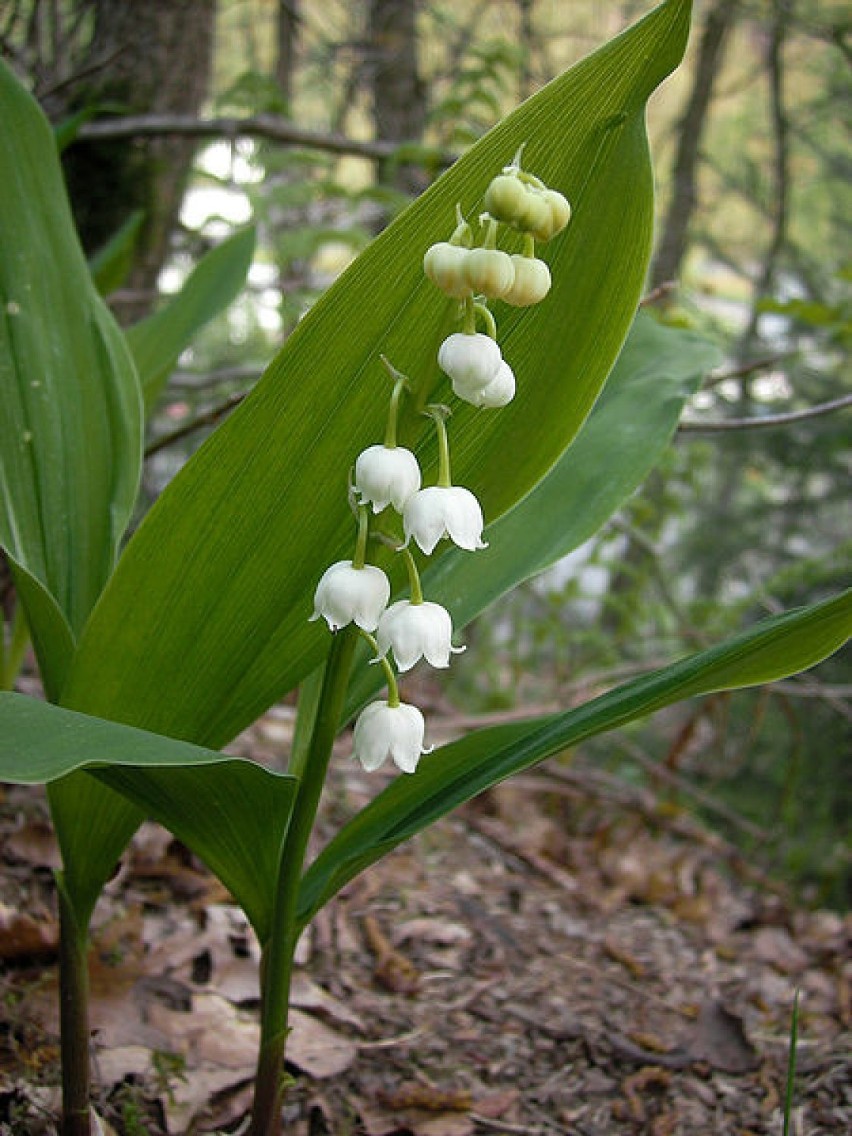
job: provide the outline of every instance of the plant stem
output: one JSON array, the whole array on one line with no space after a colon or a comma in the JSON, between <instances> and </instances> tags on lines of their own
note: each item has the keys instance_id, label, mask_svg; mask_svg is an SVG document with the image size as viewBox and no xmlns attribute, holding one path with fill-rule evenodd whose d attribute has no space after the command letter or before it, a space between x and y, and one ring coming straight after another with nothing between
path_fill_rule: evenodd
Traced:
<instances>
[{"instance_id":1,"label":"plant stem","mask_svg":"<svg viewBox=\"0 0 852 1136\"><path fill-rule=\"evenodd\" d=\"M365 568L367 544L369 536L369 514L366 506L362 505L358 507L358 527L355 550L353 555L352 564L353 568L358 569Z\"/></svg>"},{"instance_id":2,"label":"plant stem","mask_svg":"<svg viewBox=\"0 0 852 1136\"><path fill-rule=\"evenodd\" d=\"M359 628L359 633L368 643L375 653L375 657L371 662L378 662L382 667L385 675L388 692L387 704L391 709L400 706L400 697L395 673L386 655L380 655L378 642L373 635Z\"/></svg>"},{"instance_id":3,"label":"plant stem","mask_svg":"<svg viewBox=\"0 0 852 1136\"><path fill-rule=\"evenodd\" d=\"M450 457L448 437L445 419L450 412L447 408L439 404L428 406L425 412L435 422L437 434L439 454L439 470L436 484L441 487L447 488L451 486L451 478Z\"/></svg>"},{"instance_id":4,"label":"plant stem","mask_svg":"<svg viewBox=\"0 0 852 1136\"><path fill-rule=\"evenodd\" d=\"M60 872L57 883L60 923L60 1041L62 1080L62 1113L61 1136L90 1136L89 1097L90 1093L88 1007L87 928L80 926Z\"/></svg>"},{"instance_id":5,"label":"plant stem","mask_svg":"<svg viewBox=\"0 0 852 1136\"><path fill-rule=\"evenodd\" d=\"M397 444L397 430L400 400L404 392L408 389L409 383L408 378L395 368L383 354L381 359L394 382L389 404L388 416L384 440L384 445L389 448L395 448Z\"/></svg>"},{"instance_id":6,"label":"plant stem","mask_svg":"<svg viewBox=\"0 0 852 1136\"><path fill-rule=\"evenodd\" d=\"M410 602L415 605L423 604L423 596L421 583L415 560L409 548L403 546L400 550L405 560L409 579L410 597Z\"/></svg>"},{"instance_id":7,"label":"plant stem","mask_svg":"<svg viewBox=\"0 0 852 1136\"><path fill-rule=\"evenodd\" d=\"M310 746L291 821L280 858L271 931L263 950L261 974L261 1035L251 1122L247 1136L277 1136L285 1084L283 1066L288 1028L289 996L294 954L298 935L296 916L299 885L305 857L343 707L357 636L351 625L335 635L327 662Z\"/></svg>"},{"instance_id":8,"label":"plant stem","mask_svg":"<svg viewBox=\"0 0 852 1136\"><path fill-rule=\"evenodd\" d=\"M782 1136L789 1136L795 1084L798 1030L799 1004L800 989L795 991L792 1014L789 1045L787 1074L783 1118Z\"/></svg>"}]
</instances>

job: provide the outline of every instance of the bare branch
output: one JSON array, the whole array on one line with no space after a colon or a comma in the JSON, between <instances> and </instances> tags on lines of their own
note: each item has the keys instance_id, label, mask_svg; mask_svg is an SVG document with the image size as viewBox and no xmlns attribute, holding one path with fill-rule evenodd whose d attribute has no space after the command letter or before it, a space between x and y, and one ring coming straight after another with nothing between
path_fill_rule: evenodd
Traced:
<instances>
[{"instance_id":1,"label":"bare branch","mask_svg":"<svg viewBox=\"0 0 852 1136\"><path fill-rule=\"evenodd\" d=\"M156 439L146 447L144 455L146 459L156 453L206 426L215 424L243 401L246 395L243 391L230 396L222 403L201 414L172 431Z\"/></svg>"},{"instance_id":2,"label":"bare branch","mask_svg":"<svg viewBox=\"0 0 852 1136\"><path fill-rule=\"evenodd\" d=\"M789 351L752 360L727 370L708 377L703 384L702 390L707 390L717 386L727 381L748 376L757 371L774 367L797 355L797 351Z\"/></svg>"},{"instance_id":3,"label":"bare branch","mask_svg":"<svg viewBox=\"0 0 852 1136\"><path fill-rule=\"evenodd\" d=\"M373 159L386 159L396 154L400 147L399 143L351 139L343 135L305 129L280 116L265 114L248 117L221 117L201 120L193 116L162 114L115 117L88 123L81 127L78 137L82 139L94 139L165 136L181 136L235 139L241 137L259 137L284 144ZM456 159L457 155L435 150L434 159L440 166L450 166Z\"/></svg>"},{"instance_id":4,"label":"bare branch","mask_svg":"<svg viewBox=\"0 0 852 1136\"><path fill-rule=\"evenodd\" d=\"M847 395L842 397L801 410L773 415L699 421L682 421L678 427L678 432L687 433L709 433L774 428L836 412L852 405L852 395Z\"/></svg>"}]
</instances>

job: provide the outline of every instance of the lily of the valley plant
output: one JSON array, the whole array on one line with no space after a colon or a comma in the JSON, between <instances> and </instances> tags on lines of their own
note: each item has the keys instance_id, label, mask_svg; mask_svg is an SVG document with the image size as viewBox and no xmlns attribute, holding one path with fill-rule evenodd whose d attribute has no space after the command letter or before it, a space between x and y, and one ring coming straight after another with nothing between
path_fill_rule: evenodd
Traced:
<instances>
[{"instance_id":1,"label":"lily of the valley plant","mask_svg":"<svg viewBox=\"0 0 852 1136\"><path fill-rule=\"evenodd\" d=\"M690 696L778 679L819 662L847 639L852 618L849 593L752 625L740 635L563 712L469 735L432 750L422 710L401 697L399 680L418 664L446 669L463 647L463 626L521 581L549 566L595 532L642 480L668 444L684 402L718 358L706 341L636 314L651 246L652 180L644 124L645 102L683 56L689 28L689 0L666 0L640 22L535 95L480 141L374 242L306 316L250 395L177 475L128 540L125 531L135 507L145 415L193 327L203 284L123 335L98 295L74 232L50 129L33 100L0 63L0 543L14 579L18 613L3 635L0 675L10 689L29 634L47 700L0 692L0 779L45 784L63 861L56 880L61 927L62 1136L91 1136L86 946L94 904L141 820L154 817L206 861L244 910L261 943L261 1035L250 1136L280 1132L290 984L296 940L311 919L354 876L450 810L503 779L582 741ZM307 863L309 843L335 740L350 724L353 753L367 771L391 764L401 771ZM294 687L300 690L295 735L284 773L222 754L221 747ZM219 262L233 266L249 245L241 234Z\"/></svg>"}]
</instances>

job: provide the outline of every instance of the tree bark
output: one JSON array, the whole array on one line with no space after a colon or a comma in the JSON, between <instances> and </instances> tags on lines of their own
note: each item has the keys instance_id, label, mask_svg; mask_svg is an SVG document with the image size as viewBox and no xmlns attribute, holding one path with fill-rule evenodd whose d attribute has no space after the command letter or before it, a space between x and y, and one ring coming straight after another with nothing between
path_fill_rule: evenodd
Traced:
<instances>
[{"instance_id":1,"label":"tree bark","mask_svg":"<svg viewBox=\"0 0 852 1136\"><path fill-rule=\"evenodd\" d=\"M277 50L275 64L275 78L284 98L288 114L292 117L293 83L301 20L301 7L300 0L279 0L277 14Z\"/></svg>"},{"instance_id":2,"label":"tree bark","mask_svg":"<svg viewBox=\"0 0 852 1136\"><path fill-rule=\"evenodd\" d=\"M426 88L418 73L416 6L414 0L369 0L369 76L376 138L380 141L398 143L421 140L427 116ZM385 161L379 164L378 179L414 195L421 192L427 183L423 170L410 165Z\"/></svg>"},{"instance_id":3,"label":"tree bark","mask_svg":"<svg viewBox=\"0 0 852 1136\"><path fill-rule=\"evenodd\" d=\"M697 204L697 180L700 142L709 112L714 85L722 64L727 39L736 19L737 0L719 0L708 12L699 47L691 94L678 128L678 140L673 169L672 193L661 229L662 235L651 271L651 287L658 287L678 277L687 246L689 226Z\"/></svg>"},{"instance_id":4,"label":"tree bark","mask_svg":"<svg viewBox=\"0 0 852 1136\"><path fill-rule=\"evenodd\" d=\"M89 0L93 30L78 81L69 84L65 106L51 108L54 118L87 105L115 107L120 113L197 114L209 91L216 0L148 0L144 3L128 3L124 0ZM121 317L135 320L147 311L177 223L196 144L191 138L164 137L151 139L79 140L66 150L63 159L71 200L84 248L91 253L104 244L136 208L145 211L145 223L137 249L137 259L127 283L127 291L144 297Z\"/></svg>"},{"instance_id":5,"label":"tree bark","mask_svg":"<svg viewBox=\"0 0 852 1136\"><path fill-rule=\"evenodd\" d=\"M786 245L789 220L790 154L790 129L785 102L783 53L790 15L790 0L773 0L773 19L770 31L766 59L770 101L770 117L773 147L772 178L772 199L769 209L772 224L770 240L762 262L760 272L754 284L750 319L738 346L737 357L741 363L748 359L757 336L759 316L758 302L772 291L779 259ZM748 381L744 379L742 385L744 391L748 390Z\"/></svg>"}]
</instances>

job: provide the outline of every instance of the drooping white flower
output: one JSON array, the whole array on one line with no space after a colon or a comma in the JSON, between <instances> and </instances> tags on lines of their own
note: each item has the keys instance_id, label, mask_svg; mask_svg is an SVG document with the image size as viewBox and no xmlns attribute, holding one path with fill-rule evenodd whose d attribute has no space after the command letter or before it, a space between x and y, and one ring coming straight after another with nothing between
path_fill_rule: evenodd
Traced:
<instances>
[{"instance_id":1,"label":"drooping white flower","mask_svg":"<svg viewBox=\"0 0 852 1136\"><path fill-rule=\"evenodd\" d=\"M368 772L376 770L390 757L402 772L411 773L415 771L421 755L429 751L423 747L425 721L421 711L417 707L403 703L392 707L386 700L370 703L359 715L354 728L354 755Z\"/></svg>"},{"instance_id":2,"label":"drooping white flower","mask_svg":"<svg viewBox=\"0 0 852 1136\"><path fill-rule=\"evenodd\" d=\"M440 539L447 536L459 547L471 551L486 547L481 538L484 522L481 508L477 499L468 489L458 486L432 486L420 490L409 499L403 511L403 522L406 544L413 538L425 554L430 555Z\"/></svg>"},{"instance_id":3,"label":"drooping white flower","mask_svg":"<svg viewBox=\"0 0 852 1136\"><path fill-rule=\"evenodd\" d=\"M380 657L392 650L397 668L401 672L407 671L423 657L432 667L443 668L448 667L451 653L460 653L465 647L452 647L452 622L449 612L441 605L428 601L417 603L402 599L391 605L381 616L376 635Z\"/></svg>"},{"instance_id":4,"label":"drooping white flower","mask_svg":"<svg viewBox=\"0 0 852 1136\"><path fill-rule=\"evenodd\" d=\"M497 408L505 406L514 398L516 387L515 377L510 365L503 360L495 378L485 388L471 387L461 381L453 381L452 387L455 394L461 399L477 407L492 408Z\"/></svg>"},{"instance_id":5,"label":"drooping white flower","mask_svg":"<svg viewBox=\"0 0 852 1136\"><path fill-rule=\"evenodd\" d=\"M471 333L458 332L452 334L442 343L438 353L438 364L452 381L462 383L469 389L486 387L496 376L502 362L502 356L498 344L489 336L482 333Z\"/></svg>"},{"instance_id":6,"label":"drooping white flower","mask_svg":"<svg viewBox=\"0 0 852 1136\"><path fill-rule=\"evenodd\" d=\"M355 464L354 484L361 504L371 503L373 512L378 514L390 503L400 514L408 498L420 489L421 481L420 469L414 454L404 447L391 447L384 445L371 445L359 455Z\"/></svg>"},{"instance_id":7,"label":"drooping white flower","mask_svg":"<svg viewBox=\"0 0 852 1136\"><path fill-rule=\"evenodd\" d=\"M353 622L365 631L374 631L390 597L390 585L386 574L378 567L367 565L357 569L351 561L342 561L332 564L324 573L315 590L313 620L324 617L333 632Z\"/></svg>"}]
</instances>

